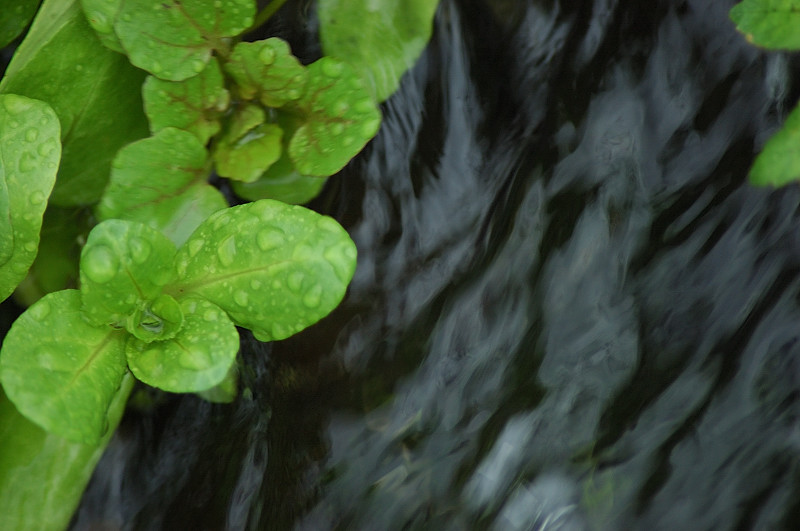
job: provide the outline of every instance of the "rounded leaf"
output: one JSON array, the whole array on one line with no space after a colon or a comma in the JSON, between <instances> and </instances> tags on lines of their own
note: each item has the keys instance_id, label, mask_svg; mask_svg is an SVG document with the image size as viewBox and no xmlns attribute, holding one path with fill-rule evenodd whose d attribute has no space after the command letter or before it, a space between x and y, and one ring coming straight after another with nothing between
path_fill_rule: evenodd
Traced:
<instances>
[{"instance_id":1,"label":"rounded leaf","mask_svg":"<svg viewBox=\"0 0 800 531\"><path fill-rule=\"evenodd\" d=\"M221 176L244 182L251 182L256 180L275 162L280 158L282 147L282 141L283 130L275 123L264 123L265 115L262 109L254 105L248 105L239 108L232 117L224 135L215 143L214 156L217 173Z\"/></svg>"},{"instance_id":2,"label":"rounded leaf","mask_svg":"<svg viewBox=\"0 0 800 531\"><path fill-rule=\"evenodd\" d=\"M114 24L116 32L132 64L141 68L162 79L174 81L179 81L196 75L204 69L210 58L213 49L227 47L224 39L238 35L252 24L255 12L255 2L251 0L223 0L212 2L205 0L125 0Z\"/></svg>"},{"instance_id":3,"label":"rounded leaf","mask_svg":"<svg viewBox=\"0 0 800 531\"><path fill-rule=\"evenodd\" d=\"M221 71L217 60L212 58L203 71L198 75L183 81L165 81L150 75L142 87L145 110L149 120L151 132L155 133L167 127L174 127L193 133L204 146L220 129L220 118L229 105L230 99L229 92L225 89Z\"/></svg>"},{"instance_id":4,"label":"rounded leaf","mask_svg":"<svg viewBox=\"0 0 800 531\"><path fill-rule=\"evenodd\" d=\"M288 150L295 167L300 174L311 176L328 176L337 172L355 156L378 131L381 121L380 111L364 87L362 82L347 64L330 57L324 57L308 66L309 78L305 95L295 104L304 116L304 120L292 137Z\"/></svg>"},{"instance_id":5,"label":"rounded leaf","mask_svg":"<svg viewBox=\"0 0 800 531\"><path fill-rule=\"evenodd\" d=\"M113 24L121 6L122 0L81 0L81 5L89 24L95 31L100 40L105 46L114 51L124 53L124 51L114 30Z\"/></svg>"},{"instance_id":6,"label":"rounded leaf","mask_svg":"<svg viewBox=\"0 0 800 531\"><path fill-rule=\"evenodd\" d=\"M325 55L337 57L353 65L368 84L376 100L381 102L388 98L397 88L402 75L414 64L429 41L438 0L318 0L318 13L320 24L320 37Z\"/></svg>"},{"instance_id":7,"label":"rounded leaf","mask_svg":"<svg viewBox=\"0 0 800 531\"><path fill-rule=\"evenodd\" d=\"M769 139L761 152L757 157L751 169L749 176L751 183L760 186L782 186L795 181L800 181L800 152L798 148L800 144L800 107L796 107L788 116L782 128Z\"/></svg>"},{"instance_id":8,"label":"rounded leaf","mask_svg":"<svg viewBox=\"0 0 800 531\"><path fill-rule=\"evenodd\" d=\"M93 228L81 253L80 268L81 293L84 315L96 325L109 324L125 326L129 317L141 311L160 295L162 287L173 279L173 261L176 250L174 244L162 234L140 223L123 220L106 220Z\"/></svg>"},{"instance_id":9,"label":"rounded leaf","mask_svg":"<svg viewBox=\"0 0 800 531\"><path fill-rule=\"evenodd\" d=\"M109 327L94 327L81 317L81 298L78 290L64 290L47 295L35 303L15 321L4 341L0 355L0 380L7 395L21 413L45 429L70 440L92 444L98 442L107 430L109 407L126 371L124 351L125 334Z\"/></svg>"},{"instance_id":10,"label":"rounded leaf","mask_svg":"<svg viewBox=\"0 0 800 531\"><path fill-rule=\"evenodd\" d=\"M209 173L206 149L194 135L186 131L169 127L161 130L153 136L131 144L119 151L112 166L111 179L97 209L99 219L123 219L140 222L160 231L179 246L186 239L201 221L217 210L227 207L227 202L220 192L206 181Z\"/></svg>"},{"instance_id":11,"label":"rounded leaf","mask_svg":"<svg viewBox=\"0 0 800 531\"><path fill-rule=\"evenodd\" d=\"M291 204L302 204L306 203L318 195L326 183L327 178L304 176L295 171L288 155L284 152L278 161L273 164L258 180L248 183L236 181L231 182L233 190L239 197L251 201L262 199L273 199Z\"/></svg>"},{"instance_id":12,"label":"rounded leaf","mask_svg":"<svg viewBox=\"0 0 800 531\"><path fill-rule=\"evenodd\" d=\"M323 318L339 304L354 273L356 261L356 248L346 231L334 220L305 208L270 200L262 200L219 211L201 224L195 232L177 252L176 265L179 281L166 289L177 297L187 294L197 294L211 301L226 311L236 324L251 329L261 340L279 340L294 334Z\"/></svg>"},{"instance_id":13,"label":"rounded leaf","mask_svg":"<svg viewBox=\"0 0 800 531\"><path fill-rule=\"evenodd\" d=\"M235 327L223 310L210 302L199 298L190 297L180 301L184 319L183 326L175 337L166 341L144 342L132 337L125 346L129 366L134 375L146 384L171 392L197 392L210 389L225 380L238 352L239 336Z\"/></svg>"},{"instance_id":14,"label":"rounded leaf","mask_svg":"<svg viewBox=\"0 0 800 531\"><path fill-rule=\"evenodd\" d=\"M0 94L0 300L4 300L25 277L37 253L40 229L48 197L53 189L61 151L59 121L55 113L46 103L15 94Z\"/></svg>"},{"instance_id":15,"label":"rounded leaf","mask_svg":"<svg viewBox=\"0 0 800 531\"><path fill-rule=\"evenodd\" d=\"M748 40L759 46L772 49L800 50L800 0L744 0L731 9L730 16L739 31L745 34Z\"/></svg>"},{"instance_id":16,"label":"rounded leaf","mask_svg":"<svg viewBox=\"0 0 800 531\"><path fill-rule=\"evenodd\" d=\"M279 107L291 101L297 100L304 93L307 76L307 72L303 66L291 52L288 43L278 38L274 37L269 39L253 42L241 42L236 45L229 59L225 64L225 69L235 81L240 96L245 99L258 99L267 107Z\"/></svg>"}]
</instances>

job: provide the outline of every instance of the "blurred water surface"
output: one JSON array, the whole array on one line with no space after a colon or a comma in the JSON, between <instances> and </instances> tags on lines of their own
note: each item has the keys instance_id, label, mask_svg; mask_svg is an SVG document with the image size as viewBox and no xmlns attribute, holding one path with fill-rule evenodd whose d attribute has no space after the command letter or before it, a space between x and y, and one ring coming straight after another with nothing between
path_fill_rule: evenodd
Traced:
<instances>
[{"instance_id":1,"label":"blurred water surface","mask_svg":"<svg viewBox=\"0 0 800 531\"><path fill-rule=\"evenodd\" d=\"M343 222L359 248L358 269L345 303L325 321L288 341L267 346L243 337L245 396L230 406L211 405L193 397L169 397L158 405L130 411L92 481L73 529L429 529L558 530L794 529L800 519L800 190L795 186L775 191L750 187L745 176L754 155L798 99L797 57L755 50L736 32L726 13L734 2L718 0L654 1L441 0L433 41L384 109L381 133L311 206ZM303 55L315 56L315 25L301 13L275 26Z\"/></svg>"}]
</instances>

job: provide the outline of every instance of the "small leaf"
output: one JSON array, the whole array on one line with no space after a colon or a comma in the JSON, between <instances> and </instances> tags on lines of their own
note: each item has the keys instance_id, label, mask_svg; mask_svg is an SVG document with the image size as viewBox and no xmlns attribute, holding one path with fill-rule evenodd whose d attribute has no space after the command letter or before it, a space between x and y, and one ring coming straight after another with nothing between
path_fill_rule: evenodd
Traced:
<instances>
[{"instance_id":1,"label":"small leaf","mask_svg":"<svg viewBox=\"0 0 800 531\"><path fill-rule=\"evenodd\" d=\"M172 339L181 329L183 325L183 314L179 303L169 295L161 294L152 301L141 307L128 317L126 328L132 335L144 342L162 341Z\"/></svg>"},{"instance_id":2,"label":"small leaf","mask_svg":"<svg viewBox=\"0 0 800 531\"><path fill-rule=\"evenodd\" d=\"M227 49L226 38L238 35L252 24L255 11L255 3L251 0L230 0L210 2L206 0L125 0L114 25L117 34L132 63L158 77L165 80L178 81L189 78L201 72L210 59L212 49Z\"/></svg>"},{"instance_id":3,"label":"small leaf","mask_svg":"<svg viewBox=\"0 0 800 531\"><path fill-rule=\"evenodd\" d=\"M364 88L363 84L348 65L330 57L324 57L308 66L309 77L306 94L295 104L304 115L305 122L297 129L289 144L289 155L299 173L310 176L328 176L337 172L349 162L378 131L381 120L380 112Z\"/></svg>"},{"instance_id":4,"label":"small leaf","mask_svg":"<svg viewBox=\"0 0 800 531\"><path fill-rule=\"evenodd\" d=\"M2 9L0 11L0 48L5 47L18 36L23 32L35 14L41 0L4 0Z\"/></svg>"},{"instance_id":5,"label":"small leaf","mask_svg":"<svg viewBox=\"0 0 800 531\"><path fill-rule=\"evenodd\" d=\"M752 184L759 186L782 186L794 181L800 181L800 123L800 107L796 107L788 116L782 128L768 140L762 151L757 157L751 169L749 177Z\"/></svg>"},{"instance_id":6,"label":"small leaf","mask_svg":"<svg viewBox=\"0 0 800 531\"><path fill-rule=\"evenodd\" d=\"M368 84L376 100L382 102L395 92L404 73L413 66L430 39L433 20L439 0L318 0L318 14L320 22L320 36L325 56L334 56L351 64Z\"/></svg>"},{"instance_id":7,"label":"small leaf","mask_svg":"<svg viewBox=\"0 0 800 531\"><path fill-rule=\"evenodd\" d=\"M81 292L84 315L96 325L112 324L116 326L125 326L128 322L128 317L145 308L160 294L162 287L172 280L173 270L172 265L176 250L174 244L159 232L140 223L116 219L102 222L91 231L81 254L80 265Z\"/></svg>"},{"instance_id":8,"label":"small leaf","mask_svg":"<svg viewBox=\"0 0 800 531\"><path fill-rule=\"evenodd\" d=\"M239 345L239 336L235 327L222 309L203 299L188 297L181 302L185 322L179 333L170 340L147 343L132 338L127 342L126 351L129 366L134 375L143 382L166 391L179 393L205 391L223 382L235 360Z\"/></svg>"},{"instance_id":9,"label":"small leaf","mask_svg":"<svg viewBox=\"0 0 800 531\"><path fill-rule=\"evenodd\" d=\"M261 340L276 340L285 338L313 324L333 310L341 300L355 269L356 248L346 231L332 219L307 209L270 200L263 200L222 210L203 222L179 250L175 260L180 281L164 290L176 294L198 294L223 308L236 324L251 329Z\"/></svg>"},{"instance_id":10,"label":"small leaf","mask_svg":"<svg viewBox=\"0 0 800 531\"><path fill-rule=\"evenodd\" d=\"M800 0L745 0L731 8L730 16L739 31L745 34L748 40L759 46L772 49L800 50Z\"/></svg>"},{"instance_id":11,"label":"small leaf","mask_svg":"<svg viewBox=\"0 0 800 531\"><path fill-rule=\"evenodd\" d=\"M304 204L317 196L325 185L327 178L304 176L295 171L288 155L285 151L278 160L258 180L248 183L231 181L232 188L239 197L251 201L262 199L273 199L291 204Z\"/></svg>"},{"instance_id":12,"label":"small leaf","mask_svg":"<svg viewBox=\"0 0 800 531\"><path fill-rule=\"evenodd\" d=\"M103 219L123 219L140 222L160 231L178 245L182 244L200 223L212 213L227 207L227 201L217 189L206 182L209 173L206 150L196 137L189 132L173 128L164 128L152 137L131 144L120 150L114 161L110 182L97 208L98 218Z\"/></svg>"},{"instance_id":13,"label":"small leaf","mask_svg":"<svg viewBox=\"0 0 800 531\"><path fill-rule=\"evenodd\" d=\"M33 305L15 321L4 341L0 355L0 379L7 395L21 413L47 430L71 440L93 444L98 442L107 431L109 407L125 373L124 340L125 334L107 327L94 327L82 319L80 308L80 293L75 290L65 290L49 294Z\"/></svg>"},{"instance_id":14,"label":"small leaf","mask_svg":"<svg viewBox=\"0 0 800 531\"><path fill-rule=\"evenodd\" d=\"M174 127L188 131L196 135L201 143L205 145L211 137L220 132L220 116L228 107L230 99L229 93L224 87L221 71L217 60L212 58L204 70L198 75L183 81L165 81L152 76L148 77L143 87L143 96L146 113L150 122L150 129L153 134L167 127Z\"/></svg>"},{"instance_id":15,"label":"small leaf","mask_svg":"<svg viewBox=\"0 0 800 531\"><path fill-rule=\"evenodd\" d=\"M59 122L54 112L46 103L11 94L0 94L0 300L4 300L25 277L37 253L41 224L48 197L54 185L61 150Z\"/></svg>"},{"instance_id":16,"label":"small leaf","mask_svg":"<svg viewBox=\"0 0 800 531\"><path fill-rule=\"evenodd\" d=\"M114 30L113 23L120 9L123 0L80 0L84 12L89 24L95 31L101 42L108 48L117 52L124 53L122 46Z\"/></svg>"},{"instance_id":17,"label":"small leaf","mask_svg":"<svg viewBox=\"0 0 800 531\"><path fill-rule=\"evenodd\" d=\"M44 1L30 29L17 51L0 83L0 92L18 94L47 102L53 109L61 122L62 154L56 183L50 198L50 203L65 206L85 205L97 201L108 181L112 158L120 147L147 134L147 123L143 112L140 88L145 73L132 66L125 57L106 48L98 40L76 0Z\"/></svg>"},{"instance_id":18,"label":"small leaf","mask_svg":"<svg viewBox=\"0 0 800 531\"><path fill-rule=\"evenodd\" d=\"M236 45L230 58L224 67L236 83L240 96L245 99L258 99L267 107L279 107L291 101L297 100L304 92L307 76L306 70L291 53L288 43L278 38L274 38L253 42L241 42Z\"/></svg>"},{"instance_id":19,"label":"small leaf","mask_svg":"<svg viewBox=\"0 0 800 531\"><path fill-rule=\"evenodd\" d=\"M265 113L261 108L254 105L248 105L238 109L233 116L224 134L215 145L214 154L217 173L221 176L245 182L251 182L257 180L281 155L281 146L282 130L278 125L271 123L265 123Z\"/></svg>"}]
</instances>

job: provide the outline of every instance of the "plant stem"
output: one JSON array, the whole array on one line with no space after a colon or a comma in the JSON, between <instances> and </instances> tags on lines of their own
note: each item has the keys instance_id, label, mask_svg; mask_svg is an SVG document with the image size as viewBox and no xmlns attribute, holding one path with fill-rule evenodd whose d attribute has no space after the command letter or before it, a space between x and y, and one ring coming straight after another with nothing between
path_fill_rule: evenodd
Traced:
<instances>
[{"instance_id":1,"label":"plant stem","mask_svg":"<svg viewBox=\"0 0 800 531\"><path fill-rule=\"evenodd\" d=\"M245 33L249 32L261 26L279 10L287 0L272 0L256 17L254 22L251 26Z\"/></svg>"}]
</instances>

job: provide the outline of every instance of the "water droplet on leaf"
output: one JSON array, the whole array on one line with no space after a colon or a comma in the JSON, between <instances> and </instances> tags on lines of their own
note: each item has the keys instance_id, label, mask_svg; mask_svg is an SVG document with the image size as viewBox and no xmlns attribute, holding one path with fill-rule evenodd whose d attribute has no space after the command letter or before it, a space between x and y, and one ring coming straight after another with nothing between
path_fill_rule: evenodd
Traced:
<instances>
[{"instance_id":1,"label":"water droplet on leaf","mask_svg":"<svg viewBox=\"0 0 800 531\"><path fill-rule=\"evenodd\" d=\"M302 300L304 305L309 308L315 308L319 306L321 301L322 290L322 286L320 284L316 284L308 291L307 291Z\"/></svg>"},{"instance_id":2,"label":"water droplet on leaf","mask_svg":"<svg viewBox=\"0 0 800 531\"><path fill-rule=\"evenodd\" d=\"M249 298L248 293L242 290L238 290L234 295L234 302L241 306L246 306L248 302Z\"/></svg>"},{"instance_id":3,"label":"water droplet on leaf","mask_svg":"<svg viewBox=\"0 0 800 531\"><path fill-rule=\"evenodd\" d=\"M339 62L328 59L321 64L323 73L329 77L333 78L337 78L341 75L343 67Z\"/></svg>"},{"instance_id":4,"label":"water droplet on leaf","mask_svg":"<svg viewBox=\"0 0 800 531\"><path fill-rule=\"evenodd\" d=\"M217 253L220 261L226 267L231 265L234 263L236 256L236 242L234 236L230 235L220 243L217 249Z\"/></svg>"},{"instance_id":5,"label":"water droplet on leaf","mask_svg":"<svg viewBox=\"0 0 800 531\"><path fill-rule=\"evenodd\" d=\"M289 275L287 283L290 289L295 292L299 292L302 287L302 283L305 277L304 273L296 271Z\"/></svg>"},{"instance_id":6,"label":"water droplet on leaf","mask_svg":"<svg viewBox=\"0 0 800 531\"><path fill-rule=\"evenodd\" d=\"M133 261L137 264L143 264L149 257L153 248L150 243L140 238L134 238L128 243Z\"/></svg>"},{"instance_id":7,"label":"water droplet on leaf","mask_svg":"<svg viewBox=\"0 0 800 531\"><path fill-rule=\"evenodd\" d=\"M86 253L86 259L81 261L81 268L89 279L98 283L105 283L111 280L116 276L119 266L119 262L117 257L112 250L100 244L90 248Z\"/></svg>"},{"instance_id":8,"label":"water droplet on leaf","mask_svg":"<svg viewBox=\"0 0 800 531\"><path fill-rule=\"evenodd\" d=\"M205 241L201 239L194 239L189 242L188 246L188 250L190 257L195 257L205 244Z\"/></svg>"},{"instance_id":9,"label":"water droplet on leaf","mask_svg":"<svg viewBox=\"0 0 800 531\"><path fill-rule=\"evenodd\" d=\"M45 198L45 194L40 191L36 191L31 194L31 195L29 199L31 204L34 205L38 205L44 202Z\"/></svg>"},{"instance_id":10,"label":"water droplet on leaf","mask_svg":"<svg viewBox=\"0 0 800 531\"><path fill-rule=\"evenodd\" d=\"M51 309L50 304L46 301L40 301L35 304L29 308L28 313L34 320L39 321L43 320L50 313Z\"/></svg>"},{"instance_id":11,"label":"water droplet on leaf","mask_svg":"<svg viewBox=\"0 0 800 531\"><path fill-rule=\"evenodd\" d=\"M30 142L34 142L38 139L39 135L39 131L37 129L33 128L29 128L25 133L25 137L26 141Z\"/></svg>"},{"instance_id":12,"label":"water droplet on leaf","mask_svg":"<svg viewBox=\"0 0 800 531\"><path fill-rule=\"evenodd\" d=\"M268 46L264 46L261 50L258 55L259 59L263 64L268 66L273 64L276 57L276 53L274 49Z\"/></svg>"},{"instance_id":13,"label":"water droplet on leaf","mask_svg":"<svg viewBox=\"0 0 800 531\"><path fill-rule=\"evenodd\" d=\"M37 167L36 160L33 154L29 152L25 152L20 156L19 169L22 172L29 172L33 170Z\"/></svg>"}]
</instances>

